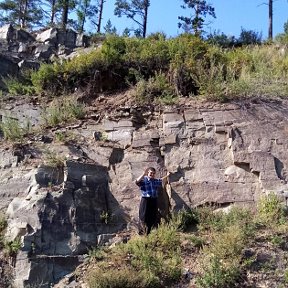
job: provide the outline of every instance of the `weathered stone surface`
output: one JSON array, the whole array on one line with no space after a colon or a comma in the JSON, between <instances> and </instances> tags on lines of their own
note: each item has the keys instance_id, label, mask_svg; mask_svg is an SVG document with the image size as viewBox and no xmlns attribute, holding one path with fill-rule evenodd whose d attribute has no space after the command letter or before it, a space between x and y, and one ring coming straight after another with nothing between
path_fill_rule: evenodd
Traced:
<instances>
[{"instance_id":1,"label":"weathered stone surface","mask_svg":"<svg viewBox=\"0 0 288 288\"><path fill-rule=\"evenodd\" d=\"M13 40L14 30L13 26L10 24L6 24L8 25L5 25L1 27L0 28L0 39L2 39L8 42L12 41Z\"/></svg>"},{"instance_id":2,"label":"weathered stone surface","mask_svg":"<svg viewBox=\"0 0 288 288\"><path fill-rule=\"evenodd\" d=\"M124 147L129 146L131 146L132 140L132 130L130 129L122 129L122 130L107 132L107 140L109 141L116 142L120 144Z\"/></svg>"},{"instance_id":3,"label":"weathered stone surface","mask_svg":"<svg viewBox=\"0 0 288 288\"><path fill-rule=\"evenodd\" d=\"M4 106L4 105L0 107L0 121L5 122L6 118L12 119L10 118L15 119L19 121L20 126L25 127L28 125L34 126L39 125L43 122L43 117L41 117L42 109L38 106L33 105L29 103L24 103L20 101L16 104L11 106L11 105Z\"/></svg>"},{"instance_id":4,"label":"weathered stone surface","mask_svg":"<svg viewBox=\"0 0 288 288\"><path fill-rule=\"evenodd\" d=\"M54 53L53 48L50 44L42 44L37 46L34 52L35 57L39 59L49 59L53 53Z\"/></svg>"},{"instance_id":5,"label":"weathered stone surface","mask_svg":"<svg viewBox=\"0 0 288 288\"><path fill-rule=\"evenodd\" d=\"M35 37L30 33L22 29L15 28L10 24L0 27L0 64L1 62L0 76L8 77L8 75L17 76L19 68L24 70L28 68L37 69L39 68L39 61L51 62L54 59L60 57L65 58L77 48L79 51L79 47L87 47L89 44L89 37L85 35L78 35L75 31L68 29L64 31L57 28L50 28L44 31L37 33ZM76 55L73 54L70 58L78 55L82 52L78 51ZM13 59L6 55L13 55ZM20 62L19 67L16 67L18 62ZM3 86L2 81L0 85Z\"/></svg>"},{"instance_id":6,"label":"weathered stone surface","mask_svg":"<svg viewBox=\"0 0 288 288\"><path fill-rule=\"evenodd\" d=\"M79 137L77 144L62 145L54 143L45 143L45 148L53 149L59 157L73 159L66 162L63 178L60 170L56 172L43 165L38 165L37 171L29 170L20 173L24 157L6 150L0 156L0 188L5 204L15 198L8 208L9 220L8 233L12 239L21 235L24 245L21 254L26 259L21 269L16 267L18 280L21 286L24 280L31 284L37 282L33 273L37 262L46 281L50 281L73 269L74 265L69 266L59 255L70 257L87 252L87 246L107 241L118 231L127 227L128 223L137 223L140 195L139 190L134 181L147 167L152 166L157 169L157 177L163 177L168 169L171 173L171 209L175 210L210 203L241 205L252 205L265 193L275 192L283 196L288 194L288 142L287 138L288 110L287 101L276 105L269 103L251 104L243 109L239 106L220 104L216 110L205 107L186 110L180 113L172 108L162 113L148 113L135 128L128 112L126 119L121 113L120 121L105 120L73 128L73 133ZM105 141L92 137L95 131L105 132L109 137ZM16 108L12 106L3 108L11 117L16 115ZM166 203L160 210L166 211L169 195L164 192L161 204ZM35 259L31 257L31 246L35 247ZM49 261L53 255L54 267ZM22 123L26 117L18 117ZM120 142L128 139L125 146ZM60 271L62 263L65 269Z\"/></svg>"},{"instance_id":7,"label":"weathered stone surface","mask_svg":"<svg viewBox=\"0 0 288 288\"><path fill-rule=\"evenodd\" d=\"M8 75L13 76L17 76L19 69L17 63L10 58L1 54L0 55L0 64L1 62L0 76L4 76L3 77Z\"/></svg>"},{"instance_id":8,"label":"weathered stone surface","mask_svg":"<svg viewBox=\"0 0 288 288\"><path fill-rule=\"evenodd\" d=\"M55 44L57 43L57 29L55 28L50 28L42 32L37 34L36 39L38 41L43 43L47 42Z\"/></svg>"}]
</instances>

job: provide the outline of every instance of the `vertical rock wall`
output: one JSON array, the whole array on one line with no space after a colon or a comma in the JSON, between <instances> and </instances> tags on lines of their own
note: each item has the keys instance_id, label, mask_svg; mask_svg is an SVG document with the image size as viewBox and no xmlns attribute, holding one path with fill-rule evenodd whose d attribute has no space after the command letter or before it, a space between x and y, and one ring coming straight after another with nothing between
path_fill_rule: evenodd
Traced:
<instances>
[{"instance_id":1,"label":"vertical rock wall","mask_svg":"<svg viewBox=\"0 0 288 288\"><path fill-rule=\"evenodd\" d=\"M34 168L24 165L25 154L29 150L33 158L42 157L32 153L34 143L22 153L3 150L0 162L1 175L0 182L0 195L4 208L13 199L8 208L9 222L7 237L14 239L21 236L23 246L16 260L16 287L24 287L31 284L46 287L74 269L89 248L107 241L120 231L137 221L140 194L134 182L146 167L153 166L157 169L159 177L164 176L167 170L171 172L172 202L172 209L178 210L184 207L192 207L209 203L245 205L254 205L258 198L266 193L274 192L283 196L283 201L288 194L287 177L288 158L287 153L288 143L287 139L288 109L285 101L281 103L253 103L190 107L164 110L157 112L125 107L114 115L109 115L100 123L88 121L72 130L79 142L62 145L50 141L41 144L47 149L53 149L58 157L66 158L65 167L52 168L44 165ZM10 117L15 117L22 121L19 111L13 115L14 110L10 107ZM37 124L37 119L33 116L33 123ZM53 134L44 136L53 138Z\"/></svg>"}]
</instances>

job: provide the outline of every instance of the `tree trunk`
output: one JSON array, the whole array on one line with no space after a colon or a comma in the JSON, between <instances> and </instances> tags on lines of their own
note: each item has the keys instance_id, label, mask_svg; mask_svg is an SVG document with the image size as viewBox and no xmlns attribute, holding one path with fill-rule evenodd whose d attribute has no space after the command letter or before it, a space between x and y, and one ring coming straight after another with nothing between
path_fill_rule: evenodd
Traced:
<instances>
[{"instance_id":1,"label":"tree trunk","mask_svg":"<svg viewBox=\"0 0 288 288\"><path fill-rule=\"evenodd\" d=\"M28 4L28 0L24 0L22 3L20 11L21 16L20 16L21 18L20 23L20 27L24 29L25 27L26 29L27 23L27 18Z\"/></svg>"},{"instance_id":2,"label":"tree trunk","mask_svg":"<svg viewBox=\"0 0 288 288\"><path fill-rule=\"evenodd\" d=\"M100 33L101 31L101 26L102 18L103 10L104 2L105 2L104 0L100 0L99 9L98 20L97 29L97 33Z\"/></svg>"},{"instance_id":3,"label":"tree trunk","mask_svg":"<svg viewBox=\"0 0 288 288\"><path fill-rule=\"evenodd\" d=\"M62 24L61 22L62 26L61 24L63 30L66 30L67 25L68 21L68 17L69 5L69 0L64 0L63 6L62 17Z\"/></svg>"},{"instance_id":4,"label":"tree trunk","mask_svg":"<svg viewBox=\"0 0 288 288\"><path fill-rule=\"evenodd\" d=\"M54 24L55 15L56 11L56 0L53 0L51 4L52 5L51 10L50 22L50 26L53 26Z\"/></svg>"},{"instance_id":5,"label":"tree trunk","mask_svg":"<svg viewBox=\"0 0 288 288\"><path fill-rule=\"evenodd\" d=\"M268 35L268 39L271 40L272 40L273 36L273 0L269 0L269 22Z\"/></svg>"},{"instance_id":6,"label":"tree trunk","mask_svg":"<svg viewBox=\"0 0 288 288\"><path fill-rule=\"evenodd\" d=\"M149 4L150 6L149 0L144 0L144 11L143 26L143 31L142 35L144 39L146 37L147 27L148 12Z\"/></svg>"}]
</instances>

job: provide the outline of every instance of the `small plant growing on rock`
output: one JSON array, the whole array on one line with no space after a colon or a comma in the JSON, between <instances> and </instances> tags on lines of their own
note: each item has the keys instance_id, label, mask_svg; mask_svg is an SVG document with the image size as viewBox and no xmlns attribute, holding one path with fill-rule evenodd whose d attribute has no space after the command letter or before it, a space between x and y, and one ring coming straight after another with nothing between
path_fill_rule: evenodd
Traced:
<instances>
[{"instance_id":1,"label":"small plant growing on rock","mask_svg":"<svg viewBox=\"0 0 288 288\"><path fill-rule=\"evenodd\" d=\"M20 125L19 121L15 119L11 118L8 118L4 120L6 121L0 123L0 128L3 134L5 139L13 142L18 141L22 142L25 133L24 132L23 128Z\"/></svg>"},{"instance_id":2,"label":"small plant growing on rock","mask_svg":"<svg viewBox=\"0 0 288 288\"><path fill-rule=\"evenodd\" d=\"M258 212L258 218L260 222L266 225L273 225L278 224L284 221L285 221L285 214L284 207L281 202L279 198L276 194L272 193L268 195L263 197L262 197L258 203L258 208L257 206Z\"/></svg>"},{"instance_id":3,"label":"small plant growing on rock","mask_svg":"<svg viewBox=\"0 0 288 288\"><path fill-rule=\"evenodd\" d=\"M64 98L60 100L54 100L50 105L50 106L45 108L42 117L46 126L50 126L54 127L65 123L71 122L77 119L83 119L85 116L85 105L78 102L76 98L72 97L73 98Z\"/></svg>"},{"instance_id":4,"label":"small plant growing on rock","mask_svg":"<svg viewBox=\"0 0 288 288\"><path fill-rule=\"evenodd\" d=\"M101 222L106 223L104 224L109 224L111 222L112 218L112 216L110 212L109 211L105 211L103 210L100 215L100 218Z\"/></svg>"},{"instance_id":5,"label":"small plant growing on rock","mask_svg":"<svg viewBox=\"0 0 288 288\"><path fill-rule=\"evenodd\" d=\"M0 249L3 248L4 244L4 230L6 229L7 225L7 221L6 217L3 217L5 216L0 214Z\"/></svg>"},{"instance_id":6,"label":"small plant growing on rock","mask_svg":"<svg viewBox=\"0 0 288 288\"><path fill-rule=\"evenodd\" d=\"M90 261L95 261L93 260L99 261L104 259L105 255L105 254L104 250L97 247L96 248L92 248L94 249L88 251L88 254Z\"/></svg>"},{"instance_id":7,"label":"small plant growing on rock","mask_svg":"<svg viewBox=\"0 0 288 288\"><path fill-rule=\"evenodd\" d=\"M65 165L65 159L56 154L56 152L51 151L47 150L46 152L45 150L45 162L48 166L56 168L60 168L63 169Z\"/></svg>"},{"instance_id":8,"label":"small plant growing on rock","mask_svg":"<svg viewBox=\"0 0 288 288\"><path fill-rule=\"evenodd\" d=\"M16 256L21 247L21 241L19 237L15 239L16 240L5 242L4 245L4 252L7 256L14 257Z\"/></svg>"}]
</instances>

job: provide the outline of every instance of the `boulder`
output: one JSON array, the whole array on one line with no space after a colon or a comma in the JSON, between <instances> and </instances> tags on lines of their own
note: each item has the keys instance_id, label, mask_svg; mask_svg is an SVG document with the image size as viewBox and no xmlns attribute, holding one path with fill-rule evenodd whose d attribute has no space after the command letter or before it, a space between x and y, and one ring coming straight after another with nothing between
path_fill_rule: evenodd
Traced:
<instances>
[{"instance_id":1,"label":"boulder","mask_svg":"<svg viewBox=\"0 0 288 288\"><path fill-rule=\"evenodd\" d=\"M4 40L9 43L10 42L14 40L14 29L12 25L10 24L6 24L8 25L5 25L1 27L0 28L0 39L3 40Z\"/></svg>"}]
</instances>

